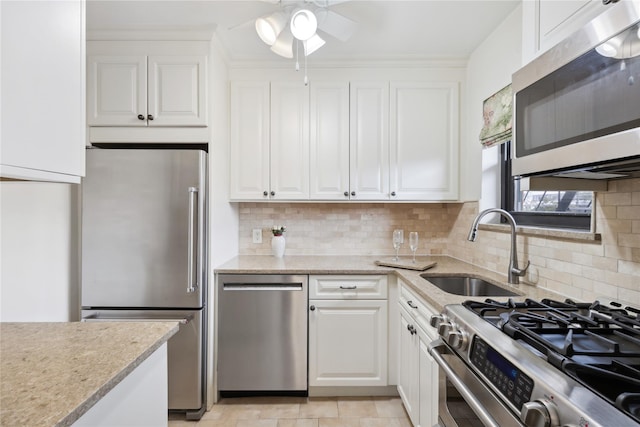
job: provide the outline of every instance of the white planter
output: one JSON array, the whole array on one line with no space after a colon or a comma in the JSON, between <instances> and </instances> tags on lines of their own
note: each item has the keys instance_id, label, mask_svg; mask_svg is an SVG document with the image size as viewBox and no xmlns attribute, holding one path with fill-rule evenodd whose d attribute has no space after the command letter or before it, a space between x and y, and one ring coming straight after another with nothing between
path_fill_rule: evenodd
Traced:
<instances>
[{"instance_id":1,"label":"white planter","mask_svg":"<svg viewBox=\"0 0 640 427\"><path fill-rule=\"evenodd\" d=\"M283 235L279 235L281 236L273 236L272 239L271 244L272 252L273 256L280 258L282 258L284 255L286 243L285 239Z\"/></svg>"}]
</instances>

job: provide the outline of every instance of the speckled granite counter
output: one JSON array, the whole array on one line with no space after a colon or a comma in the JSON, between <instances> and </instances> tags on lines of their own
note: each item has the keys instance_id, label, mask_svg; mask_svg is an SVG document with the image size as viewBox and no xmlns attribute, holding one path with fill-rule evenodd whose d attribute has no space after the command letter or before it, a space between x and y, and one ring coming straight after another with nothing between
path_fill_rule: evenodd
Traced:
<instances>
[{"instance_id":1,"label":"speckled granite counter","mask_svg":"<svg viewBox=\"0 0 640 427\"><path fill-rule=\"evenodd\" d=\"M178 322L115 322L87 323L74 322L70 323L0 323L0 426L67 426L73 423L173 335L178 331Z\"/></svg>"},{"instance_id":2,"label":"speckled granite counter","mask_svg":"<svg viewBox=\"0 0 640 427\"><path fill-rule=\"evenodd\" d=\"M276 258L272 256L238 256L215 269L216 273L235 274L391 274L395 274L437 310L441 310L444 305L459 303L471 299L483 300L487 297L476 297L458 296L444 292L421 277L422 271L385 267L375 265L376 260L390 260L390 257L370 256L286 256L282 258ZM438 264L423 272L434 275L445 275L468 274L487 280L521 295L513 298L517 300L528 298L538 299L549 298L564 300L566 297L548 290L524 284L516 285L508 285L506 277L490 271L447 256L418 257L422 262L434 261ZM508 297L492 297L498 300Z\"/></svg>"}]
</instances>

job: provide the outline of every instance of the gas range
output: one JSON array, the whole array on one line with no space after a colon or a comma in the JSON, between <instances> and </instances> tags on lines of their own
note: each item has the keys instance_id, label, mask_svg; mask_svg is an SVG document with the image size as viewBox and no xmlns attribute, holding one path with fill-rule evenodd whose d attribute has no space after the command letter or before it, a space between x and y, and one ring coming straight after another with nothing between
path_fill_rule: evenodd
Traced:
<instances>
[{"instance_id":1,"label":"gas range","mask_svg":"<svg viewBox=\"0 0 640 427\"><path fill-rule=\"evenodd\" d=\"M433 317L432 322L450 354L457 356L495 396L502 406L514 415L514 425L537 426L578 426L583 427L606 426L640 426L640 310L614 302L577 303L567 299L563 302L546 299L539 301L528 299L523 302L508 301L504 302L488 299L446 306L441 314ZM485 425L493 421L489 412Z\"/></svg>"}]
</instances>

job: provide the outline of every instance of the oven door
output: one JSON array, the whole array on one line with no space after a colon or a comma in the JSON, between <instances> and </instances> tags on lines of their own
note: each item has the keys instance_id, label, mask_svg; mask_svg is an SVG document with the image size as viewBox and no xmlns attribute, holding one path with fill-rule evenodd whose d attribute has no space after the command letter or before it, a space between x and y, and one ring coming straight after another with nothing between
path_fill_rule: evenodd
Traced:
<instances>
[{"instance_id":1,"label":"oven door","mask_svg":"<svg viewBox=\"0 0 640 427\"><path fill-rule=\"evenodd\" d=\"M451 351L440 338L430 344L429 352L438 364L440 369L440 379L438 416L440 425L446 427L454 427L481 424L488 427L501 427L520 426L524 425L516 415L504 405L502 401L466 364L461 358Z\"/></svg>"}]
</instances>

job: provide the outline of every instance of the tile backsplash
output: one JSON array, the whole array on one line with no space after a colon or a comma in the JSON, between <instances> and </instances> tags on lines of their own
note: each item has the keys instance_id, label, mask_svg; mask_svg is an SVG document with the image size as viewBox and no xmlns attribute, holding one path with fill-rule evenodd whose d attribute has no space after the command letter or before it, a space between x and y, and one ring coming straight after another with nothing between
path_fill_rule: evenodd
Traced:
<instances>
[{"instance_id":1,"label":"tile backsplash","mask_svg":"<svg viewBox=\"0 0 640 427\"><path fill-rule=\"evenodd\" d=\"M391 240L392 229L401 228L405 230L405 243L400 253L409 257L408 236L409 231L418 231L420 235L420 248L417 254L446 254L505 275L509 261L510 239L507 227L504 231L480 230L476 242L468 242L466 238L471 224L478 211L476 202L436 204L421 203L403 204L360 203L240 203L240 232L239 243L241 255L270 255L271 226L276 225L287 225L287 255L390 255L394 253ZM520 267L531 261L530 272L524 280L576 299L589 300L602 296L640 304L640 178L609 182L609 191L596 194L596 232L601 235L601 241L587 241L522 234L517 237ZM252 244L252 231L255 227L263 230L263 244Z\"/></svg>"}]
</instances>

